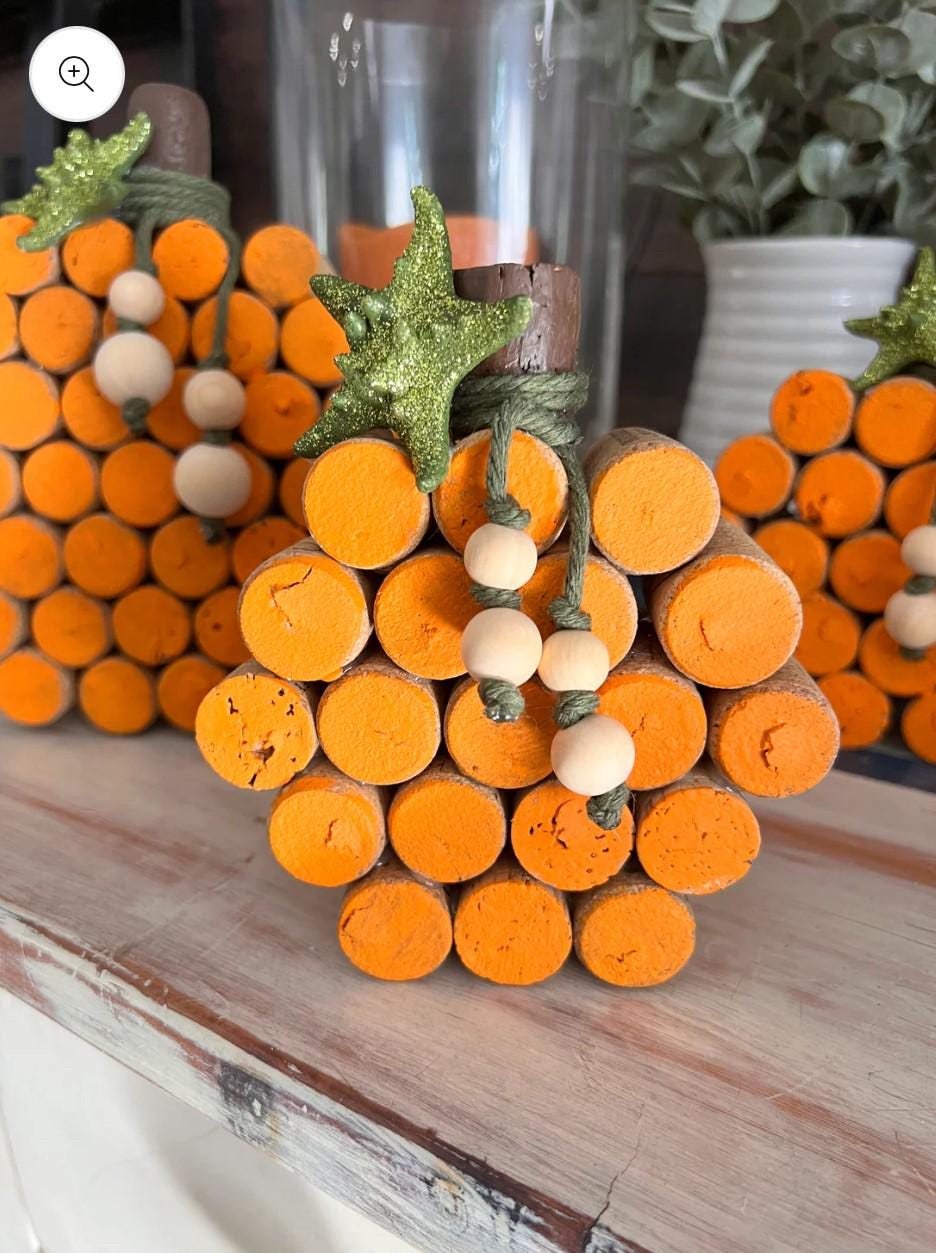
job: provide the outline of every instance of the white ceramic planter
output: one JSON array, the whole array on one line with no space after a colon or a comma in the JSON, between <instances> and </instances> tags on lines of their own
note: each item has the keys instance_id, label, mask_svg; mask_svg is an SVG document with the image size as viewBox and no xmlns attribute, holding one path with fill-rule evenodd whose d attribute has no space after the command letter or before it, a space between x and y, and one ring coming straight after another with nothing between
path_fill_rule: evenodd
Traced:
<instances>
[{"instance_id":1,"label":"white ceramic planter","mask_svg":"<svg viewBox=\"0 0 936 1253\"><path fill-rule=\"evenodd\" d=\"M844 319L870 315L894 299L916 250L911 242L893 239L823 237L819 238L730 240L713 243L702 248L708 284L706 315L680 438L711 463L730 439L767 428L770 396L784 377L801 368L827 368L851 377L859 375L876 351L872 342L851 335L843 328Z\"/></svg>"}]
</instances>

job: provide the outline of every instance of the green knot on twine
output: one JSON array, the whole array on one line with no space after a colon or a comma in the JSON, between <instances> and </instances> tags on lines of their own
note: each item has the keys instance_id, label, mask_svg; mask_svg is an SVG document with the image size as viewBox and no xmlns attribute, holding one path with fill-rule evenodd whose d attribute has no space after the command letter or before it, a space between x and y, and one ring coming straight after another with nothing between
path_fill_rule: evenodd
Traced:
<instances>
[{"instance_id":1,"label":"green knot on twine","mask_svg":"<svg viewBox=\"0 0 936 1253\"><path fill-rule=\"evenodd\" d=\"M525 706L523 695L516 685L508 681L497 679L483 679L479 685L479 694L485 709L486 716L495 723L514 723L522 716Z\"/></svg>"},{"instance_id":2,"label":"green knot on twine","mask_svg":"<svg viewBox=\"0 0 936 1253\"><path fill-rule=\"evenodd\" d=\"M619 825L623 812L631 797L631 792L626 784L621 784L603 794L589 798L586 807L587 815L592 822L603 830L613 830Z\"/></svg>"},{"instance_id":3,"label":"green knot on twine","mask_svg":"<svg viewBox=\"0 0 936 1253\"><path fill-rule=\"evenodd\" d=\"M151 408L149 401L142 397L134 397L125 401L122 406L122 416L127 425L135 435L142 435L146 429L146 420Z\"/></svg>"}]
</instances>

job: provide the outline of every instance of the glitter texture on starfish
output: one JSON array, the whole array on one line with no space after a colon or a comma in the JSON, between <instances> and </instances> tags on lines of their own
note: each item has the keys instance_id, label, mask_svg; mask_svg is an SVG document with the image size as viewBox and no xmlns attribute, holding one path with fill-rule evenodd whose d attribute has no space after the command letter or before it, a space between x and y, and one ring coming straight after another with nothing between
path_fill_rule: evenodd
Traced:
<instances>
[{"instance_id":1,"label":"glitter texture on starfish","mask_svg":"<svg viewBox=\"0 0 936 1253\"><path fill-rule=\"evenodd\" d=\"M2 204L5 212L22 214L35 219L35 226L16 242L25 251L39 251L57 243L72 229L91 218L111 212L119 205L126 193L124 177L146 148L150 140L152 127L146 113L139 113L120 131L104 140L94 139L81 129L70 130L65 146L55 149L51 164L36 170L37 182L24 197Z\"/></svg>"},{"instance_id":2,"label":"glitter texture on starfish","mask_svg":"<svg viewBox=\"0 0 936 1253\"><path fill-rule=\"evenodd\" d=\"M335 358L345 380L318 422L296 442L296 453L313 458L342 440L378 428L388 428L399 436L413 462L418 488L428 494L446 477L450 453L449 416L452 397L459 381L477 365L525 330L533 308L526 296L487 303L459 299L454 292L450 245L441 204L427 188L417 187L410 192L416 214L411 242L394 264L393 278L386 287L375 291L328 274L311 279L312 290L345 330L351 351Z\"/></svg>"},{"instance_id":3,"label":"glitter texture on starfish","mask_svg":"<svg viewBox=\"0 0 936 1253\"><path fill-rule=\"evenodd\" d=\"M912 280L903 288L897 305L883 307L876 316L846 321L845 326L851 333L878 342L878 352L864 372L852 385L859 391L892 376L909 365L923 364L936 368L936 265L932 248L927 247L920 251Z\"/></svg>"}]
</instances>

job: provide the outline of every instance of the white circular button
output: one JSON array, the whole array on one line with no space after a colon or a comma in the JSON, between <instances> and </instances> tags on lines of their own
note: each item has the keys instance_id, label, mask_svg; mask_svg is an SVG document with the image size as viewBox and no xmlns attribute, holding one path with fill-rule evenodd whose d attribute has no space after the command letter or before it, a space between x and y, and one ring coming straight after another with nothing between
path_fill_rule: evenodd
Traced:
<instances>
[{"instance_id":1,"label":"white circular button","mask_svg":"<svg viewBox=\"0 0 936 1253\"><path fill-rule=\"evenodd\" d=\"M70 122L84 122L98 118L111 109L120 97L125 82L125 72L122 54L112 40L98 30L84 26L67 26L52 32L38 45L31 58L29 68L29 82L31 91L41 108L56 118Z\"/></svg>"}]
</instances>

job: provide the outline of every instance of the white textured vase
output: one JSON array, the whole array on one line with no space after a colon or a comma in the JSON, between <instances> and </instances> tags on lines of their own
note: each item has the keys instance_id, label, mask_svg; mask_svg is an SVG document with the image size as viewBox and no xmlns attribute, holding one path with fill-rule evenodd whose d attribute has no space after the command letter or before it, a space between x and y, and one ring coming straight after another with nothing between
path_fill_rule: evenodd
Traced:
<instances>
[{"instance_id":1,"label":"white textured vase","mask_svg":"<svg viewBox=\"0 0 936 1253\"><path fill-rule=\"evenodd\" d=\"M826 368L851 377L859 375L876 351L873 342L850 335L843 327L844 319L872 315L895 298L915 251L912 242L864 237L724 240L702 247L707 277L707 307L681 439L711 463L728 442L740 435L768 429L770 399L778 384L791 373L802 368Z\"/></svg>"}]
</instances>

